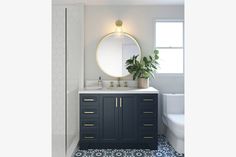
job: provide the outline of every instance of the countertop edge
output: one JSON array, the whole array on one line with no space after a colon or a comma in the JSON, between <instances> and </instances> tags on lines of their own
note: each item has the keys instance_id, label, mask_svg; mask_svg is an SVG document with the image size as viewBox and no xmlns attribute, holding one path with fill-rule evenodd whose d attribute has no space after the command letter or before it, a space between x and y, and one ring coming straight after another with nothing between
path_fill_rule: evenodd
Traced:
<instances>
[{"instance_id":1,"label":"countertop edge","mask_svg":"<svg viewBox=\"0 0 236 157\"><path fill-rule=\"evenodd\" d=\"M121 90L94 90L82 89L78 91L78 94L159 94L159 90L156 89L152 87L147 88L149 89L143 89L127 90L128 91L124 90L119 91Z\"/></svg>"}]
</instances>

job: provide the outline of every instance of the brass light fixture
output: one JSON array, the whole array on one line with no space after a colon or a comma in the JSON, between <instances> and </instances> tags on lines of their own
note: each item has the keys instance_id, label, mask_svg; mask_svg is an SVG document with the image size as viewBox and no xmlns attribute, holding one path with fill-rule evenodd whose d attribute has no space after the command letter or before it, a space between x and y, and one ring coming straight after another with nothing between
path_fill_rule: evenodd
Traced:
<instances>
[{"instance_id":1,"label":"brass light fixture","mask_svg":"<svg viewBox=\"0 0 236 157\"><path fill-rule=\"evenodd\" d=\"M118 32L122 32L122 26L123 22L120 20L116 20L115 25L116 23L116 30L114 31Z\"/></svg>"}]
</instances>

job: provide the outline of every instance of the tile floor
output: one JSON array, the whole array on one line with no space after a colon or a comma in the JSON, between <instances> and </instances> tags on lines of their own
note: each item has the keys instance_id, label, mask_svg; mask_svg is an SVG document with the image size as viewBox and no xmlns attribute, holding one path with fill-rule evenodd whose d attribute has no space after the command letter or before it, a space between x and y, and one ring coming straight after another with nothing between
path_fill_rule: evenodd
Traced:
<instances>
[{"instance_id":1,"label":"tile floor","mask_svg":"<svg viewBox=\"0 0 236 157\"><path fill-rule=\"evenodd\" d=\"M165 136L161 135L159 135L158 138L157 150L141 149L98 149L80 150L76 150L73 156L74 157L184 157L184 154L177 153L173 148L167 141Z\"/></svg>"}]
</instances>

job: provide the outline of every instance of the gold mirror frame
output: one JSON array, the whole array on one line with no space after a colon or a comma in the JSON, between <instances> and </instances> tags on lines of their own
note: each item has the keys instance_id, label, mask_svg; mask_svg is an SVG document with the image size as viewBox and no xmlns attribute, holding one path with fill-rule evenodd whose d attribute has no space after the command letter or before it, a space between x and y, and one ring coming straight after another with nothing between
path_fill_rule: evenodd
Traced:
<instances>
[{"instance_id":1,"label":"gold mirror frame","mask_svg":"<svg viewBox=\"0 0 236 157\"><path fill-rule=\"evenodd\" d=\"M98 50L102 42L103 41L107 38L113 35L120 35L118 36L122 35L126 36L132 39L137 46L139 51L139 55L138 53L139 57L137 58L140 62L141 56L141 50L140 46L135 38L131 35L127 33L123 32L113 32L111 33L110 33L101 38L101 40L100 40L96 50L96 61L100 69L106 74L112 77L118 78L125 77L130 75L130 73L126 74L128 75L119 76L115 76L106 72L105 71L100 64L101 64L98 60Z\"/></svg>"}]
</instances>

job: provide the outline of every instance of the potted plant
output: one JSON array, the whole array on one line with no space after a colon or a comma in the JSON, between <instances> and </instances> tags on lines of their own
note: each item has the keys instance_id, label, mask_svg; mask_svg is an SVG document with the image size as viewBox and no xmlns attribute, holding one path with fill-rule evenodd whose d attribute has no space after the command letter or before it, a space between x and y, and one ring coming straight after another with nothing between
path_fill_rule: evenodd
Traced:
<instances>
[{"instance_id":1,"label":"potted plant","mask_svg":"<svg viewBox=\"0 0 236 157\"><path fill-rule=\"evenodd\" d=\"M159 64L158 62L159 56L159 52L158 50L154 50L154 56L142 57L139 62L139 60L137 60L138 56L139 55L134 56L126 61L126 68L130 74L131 73L133 76L133 80L139 79L138 80L138 88L148 88L149 86L149 78L151 75L154 79L154 73L156 70Z\"/></svg>"}]
</instances>

